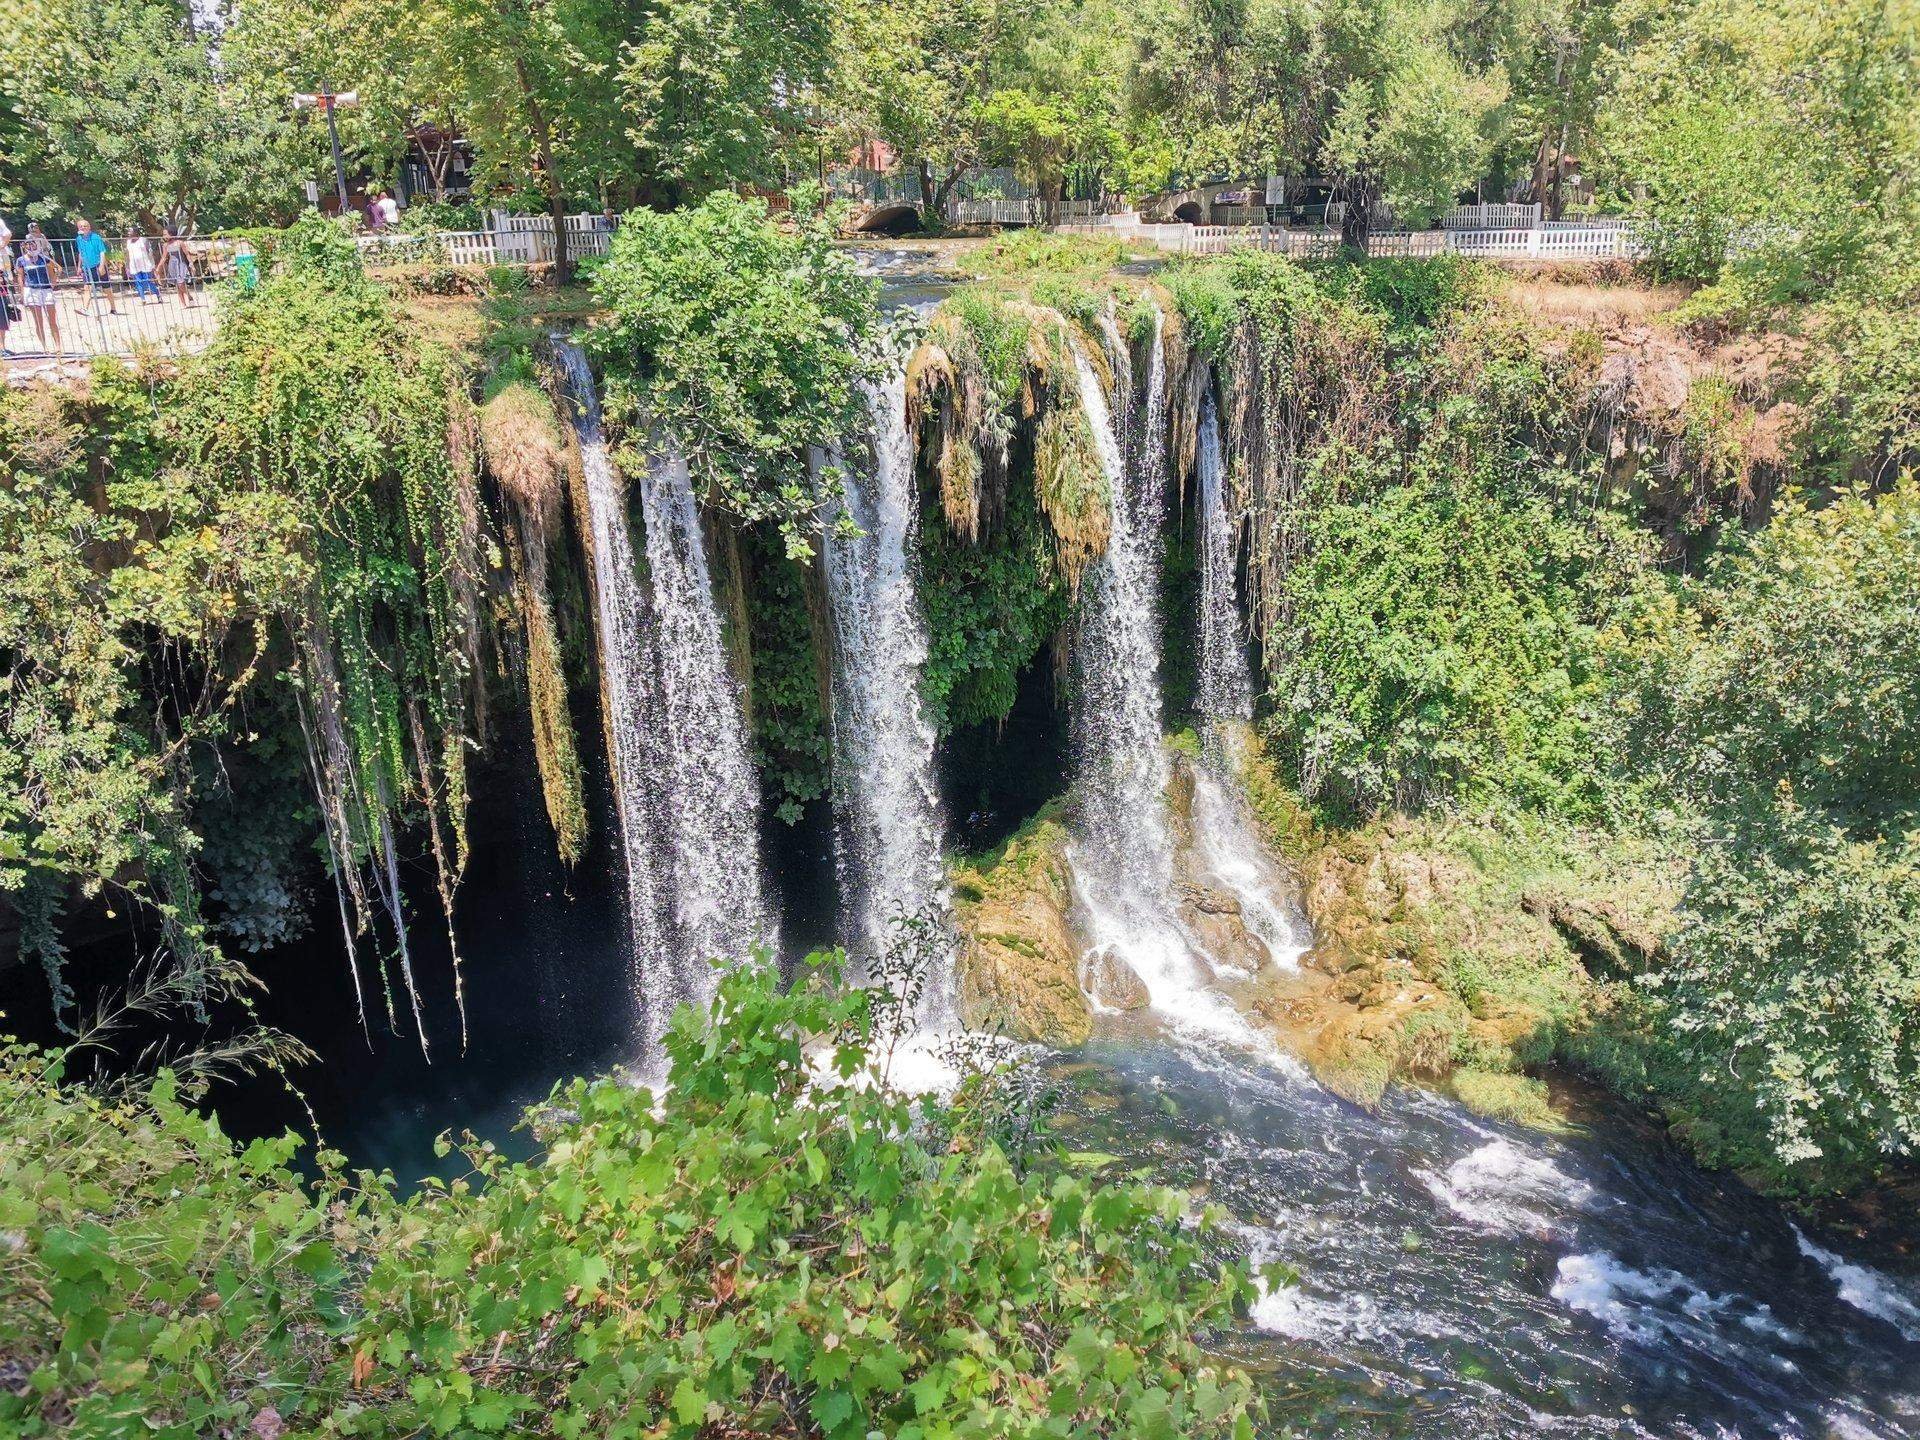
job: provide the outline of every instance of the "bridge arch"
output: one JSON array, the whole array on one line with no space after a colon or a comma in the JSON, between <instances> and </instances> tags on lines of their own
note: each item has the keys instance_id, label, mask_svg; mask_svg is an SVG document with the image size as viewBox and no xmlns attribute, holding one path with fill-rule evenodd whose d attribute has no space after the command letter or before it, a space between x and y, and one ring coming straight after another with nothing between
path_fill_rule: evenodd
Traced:
<instances>
[{"instance_id":1,"label":"bridge arch","mask_svg":"<svg viewBox=\"0 0 1920 1440\"><path fill-rule=\"evenodd\" d=\"M917 207L909 203L886 203L872 207L855 221L853 228L858 232L870 234L900 235L919 231L922 227Z\"/></svg>"}]
</instances>

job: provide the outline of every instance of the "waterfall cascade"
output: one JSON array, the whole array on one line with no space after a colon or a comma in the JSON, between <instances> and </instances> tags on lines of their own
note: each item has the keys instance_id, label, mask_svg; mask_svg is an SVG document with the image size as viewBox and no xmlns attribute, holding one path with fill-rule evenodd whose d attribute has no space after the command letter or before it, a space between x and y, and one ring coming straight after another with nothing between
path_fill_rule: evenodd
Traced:
<instances>
[{"instance_id":1,"label":"waterfall cascade","mask_svg":"<svg viewBox=\"0 0 1920 1440\"><path fill-rule=\"evenodd\" d=\"M589 517L605 718L625 862L640 1040L651 1051L676 1004L704 1000L711 992L713 959L737 960L754 944L774 939L762 889L756 816L758 783L749 759L741 704L727 662L686 461L670 453L653 458L640 482L648 564L643 584L631 540L625 491L608 457L595 382L583 351L569 341L555 339L572 398Z\"/></svg>"},{"instance_id":2,"label":"waterfall cascade","mask_svg":"<svg viewBox=\"0 0 1920 1440\"><path fill-rule=\"evenodd\" d=\"M1237 520L1229 508L1220 424L1210 388L1202 397L1195 459L1200 501L1199 559L1200 563L1198 709L1213 727L1251 720L1253 712L1252 678L1241 627L1237 590Z\"/></svg>"},{"instance_id":3,"label":"waterfall cascade","mask_svg":"<svg viewBox=\"0 0 1920 1440\"><path fill-rule=\"evenodd\" d=\"M1073 729L1079 818L1072 856L1091 960L1105 952L1122 960L1141 978L1154 1010L1175 1026L1265 1051L1271 1048L1211 981L1235 966L1209 954L1180 913L1177 864L1166 795L1169 779L1160 676L1159 565L1164 526L1167 383L1162 322L1157 314L1138 425L1128 424L1128 459L1124 459L1105 396L1090 362L1075 352L1079 390L1112 495L1109 548L1086 578L1075 635ZM1300 953L1243 816L1216 776L1196 776L1193 857L1200 879L1233 893L1250 932L1287 960ZM1116 384L1124 420L1133 418L1128 385ZM1219 470L1218 424L1214 428L1214 469ZM1108 345L1125 350L1109 327Z\"/></svg>"},{"instance_id":4,"label":"waterfall cascade","mask_svg":"<svg viewBox=\"0 0 1920 1440\"><path fill-rule=\"evenodd\" d=\"M923 978L915 1018L923 1029L945 1027L954 1018L953 935L943 856L945 831L934 770L935 730L922 705L919 685L929 646L911 558L918 517L911 442L906 423L905 372L898 370L863 387L871 435L865 464L837 450L825 458L842 471L843 496L830 513L823 558L835 648L832 719L840 868L847 904L849 949L869 963L907 940L931 968Z\"/></svg>"},{"instance_id":5,"label":"waterfall cascade","mask_svg":"<svg viewBox=\"0 0 1920 1440\"><path fill-rule=\"evenodd\" d=\"M1079 808L1072 857L1091 958L1105 951L1125 961L1144 983L1155 1009L1167 1013L1216 1008L1203 999L1204 972L1179 922L1173 898L1174 856L1165 799L1169 768L1163 744L1163 708L1159 672L1158 548L1163 517L1163 489L1153 464L1125 464L1105 394L1090 360L1076 349L1074 355L1080 397L1111 495L1111 528L1106 552L1084 579L1074 642L1072 732ZM1152 398L1164 389L1164 349L1157 324L1148 370L1148 416L1166 413ZM1135 457L1164 452L1150 433L1134 444ZM1130 388L1123 383L1115 391L1126 405Z\"/></svg>"}]
</instances>

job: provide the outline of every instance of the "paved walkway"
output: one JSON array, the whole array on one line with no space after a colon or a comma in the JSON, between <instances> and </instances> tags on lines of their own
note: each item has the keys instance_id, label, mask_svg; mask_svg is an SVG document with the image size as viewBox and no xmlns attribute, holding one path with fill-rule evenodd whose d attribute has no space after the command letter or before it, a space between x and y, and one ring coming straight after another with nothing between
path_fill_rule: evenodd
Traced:
<instances>
[{"instance_id":1,"label":"paved walkway","mask_svg":"<svg viewBox=\"0 0 1920 1440\"><path fill-rule=\"evenodd\" d=\"M56 287L53 313L58 322L58 345L53 344L51 335L43 342L34 322L34 311L21 303L22 319L13 323L4 338L8 374L24 366L44 367L59 361L86 360L103 355L131 357L145 352L171 357L200 349L211 341L215 327L212 299L204 286L189 287L187 305L183 306L170 288L161 299L142 298L115 287L110 304L105 294L90 294L86 287L69 283ZM17 286L13 293L17 304L20 298Z\"/></svg>"}]
</instances>

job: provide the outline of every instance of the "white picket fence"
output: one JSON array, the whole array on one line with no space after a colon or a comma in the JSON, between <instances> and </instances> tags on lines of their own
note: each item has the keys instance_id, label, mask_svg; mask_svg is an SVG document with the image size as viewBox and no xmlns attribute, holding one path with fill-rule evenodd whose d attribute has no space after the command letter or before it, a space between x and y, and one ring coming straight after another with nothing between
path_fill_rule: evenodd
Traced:
<instances>
[{"instance_id":1,"label":"white picket fence","mask_svg":"<svg viewBox=\"0 0 1920 1440\"><path fill-rule=\"evenodd\" d=\"M551 263L555 257L554 230L552 216L513 215L503 211L492 212L493 228L485 230L431 232L418 235L378 233L356 237L366 263L375 267L420 264L499 265ZM569 258L606 253L612 234L603 215L582 214L565 217Z\"/></svg>"},{"instance_id":2,"label":"white picket fence","mask_svg":"<svg viewBox=\"0 0 1920 1440\"><path fill-rule=\"evenodd\" d=\"M1369 253L1381 256L1432 256L1449 252L1489 259L1636 259L1644 251L1630 224L1621 220L1549 222L1534 228L1443 229L1422 231L1376 230L1369 237ZM1058 229L1071 233L1110 235L1189 255L1215 255L1238 249L1255 249L1303 258L1327 256L1337 252L1341 240L1337 227L1300 230L1260 226L1199 226L1181 222L1145 224L1135 214L1063 224Z\"/></svg>"},{"instance_id":3,"label":"white picket fence","mask_svg":"<svg viewBox=\"0 0 1920 1440\"><path fill-rule=\"evenodd\" d=\"M1458 206L1443 217L1441 223L1443 228L1449 230L1474 231L1520 229L1534 228L1541 223L1543 211L1540 204L1502 204Z\"/></svg>"}]
</instances>

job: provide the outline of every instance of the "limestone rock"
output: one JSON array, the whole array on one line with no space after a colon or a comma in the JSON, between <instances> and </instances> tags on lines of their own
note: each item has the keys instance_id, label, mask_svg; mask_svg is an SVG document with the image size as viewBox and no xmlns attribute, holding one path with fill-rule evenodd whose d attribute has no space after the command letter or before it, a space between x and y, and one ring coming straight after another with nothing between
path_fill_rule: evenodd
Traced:
<instances>
[{"instance_id":1,"label":"limestone rock","mask_svg":"<svg viewBox=\"0 0 1920 1440\"><path fill-rule=\"evenodd\" d=\"M1151 1002L1145 985L1130 964L1109 946L1093 954L1086 963L1084 977L1084 990L1095 1002L1109 1010L1128 1012L1144 1008Z\"/></svg>"},{"instance_id":2,"label":"limestone rock","mask_svg":"<svg viewBox=\"0 0 1920 1440\"><path fill-rule=\"evenodd\" d=\"M1064 858L1065 832L1056 818L1044 814L985 862L956 867L957 920L962 935L957 971L961 1020L970 1029L1000 1033L1016 1039L1058 1045L1080 1044L1091 1034L1091 1010L1079 980L1080 946L1069 921L1072 904L1071 876Z\"/></svg>"}]
</instances>

